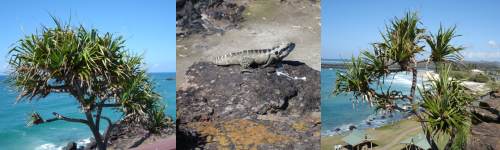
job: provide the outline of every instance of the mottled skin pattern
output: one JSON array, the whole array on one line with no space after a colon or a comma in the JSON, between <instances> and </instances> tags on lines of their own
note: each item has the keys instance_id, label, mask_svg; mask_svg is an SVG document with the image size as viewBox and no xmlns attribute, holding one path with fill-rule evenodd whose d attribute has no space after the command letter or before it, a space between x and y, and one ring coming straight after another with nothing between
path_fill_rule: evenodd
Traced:
<instances>
[{"instance_id":1,"label":"mottled skin pattern","mask_svg":"<svg viewBox=\"0 0 500 150\"><path fill-rule=\"evenodd\" d=\"M227 54L222 56L216 57L213 61L214 64L222 66L235 65L240 65L242 69L241 68L241 72L251 72L249 69L254 65L259 67L264 68L272 64L279 62L285 58L288 54L292 52L295 46L295 44L291 42L283 43L270 49L246 50L238 52L232 53Z\"/></svg>"}]
</instances>

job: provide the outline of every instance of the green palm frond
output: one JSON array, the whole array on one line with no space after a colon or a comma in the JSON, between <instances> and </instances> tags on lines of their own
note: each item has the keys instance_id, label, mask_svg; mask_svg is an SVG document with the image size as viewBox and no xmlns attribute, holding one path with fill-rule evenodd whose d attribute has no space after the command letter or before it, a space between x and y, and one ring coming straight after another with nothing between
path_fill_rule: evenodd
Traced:
<instances>
[{"instance_id":1,"label":"green palm frond","mask_svg":"<svg viewBox=\"0 0 500 150\"><path fill-rule=\"evenodd\" d=\"M373 99L375 95L373 95L373 90L368 86L371 81L372 73L366 69L369 67L363 62L362 58L358 57L359 58L352 57L351 62L348 66L347 70L344 72L339 70L336 74L337 78L335 84L335 88L333 92L334 96L344 92L353 92L354 96L363 100L369 101Z\"/></svg>"},{"instance_id":2,"label":"green palm frond","mask_svg":"<svg viewBox=\"0 0 500 150\"><path fill-rule=\"evenodd\" d=\"M452 135L454 142L465 142L464 138L468 135L465 134L469 128L471 119L470 118L470 114L467 109L473 99L465 90L466 90L461 84L461 80L455 80L449 76L451 66L447 65L440 70L439 78L433 79L420 90L419 90L423 100L422 108L424 108L425 120L428 124L429 130L434 136L443 134Z\"/></svg>"},{"instance_id":3,"label":"green palm frond","mask_svg":"<svg viewBox=\"0 0 500 150\"><path fill-rule=\"evenodd\" d=\"M433 62L437 64L449 62L453 63L457 63L463 60L463 56L460 53L460 51L464 50L464 47L458 46L453 46L451 45L451 41L452 39L460 36L455 34L456 26L446 29L441 26L440 27L436 36L432 34L429 38L426 38L426 41L429 46L431 50L431 54L429 59Z\"/></svg>"},{"instance_id":4,"label":"green palm frond","mask_svg":"<svg viewBox=\"0 0 500 150\"><path fill-rule=\"evenodd\" d=\"M416 54L424 51L423 46L417 45L425 38L424 29L418 27L420 19L416 13L412 13L408 12L403 18L396 18L391 21L390 25L386 25L386 33L381 33L383 41L379 43L374 43L377 47L383 50L386 55L386 57L398 63L402 70L408 70L408 66L414 59Z\"/></svg>"},{"instance_id":5,"label":"green palm frond","mask_svg":"<svg viewBox=\"0 0 500 150\"><path fill-rule=\"evenodd\" d=\"M373 47L373 53L367 52L369 51L364 51L361 53L363 60L366 64L367 66L367 70L374 73L374 77L378 78L382 78L389 74L390 72L389 68L391 61L388 57L387 59L385 52L377 47L376 45L372 45Z\"/></svg>"},{"instance_id":6,"label":"green palm frond","mask_svg":"<svg viewBox=\"0 0 500 150\"><path fill-rule=\"evenodd\" d=\"M55 27L42 27L41 32L34 34L28 35L17 42L15 46L9 52L10 55L9 64L12 69L10 76L10 82L19 92L18 101L29 100L43 98L54 92L65 92L74 96L83 107L81 109L95 109L96 104L102 102L121 104L120 109L128 116L134 116L135 120L140 120L147 114L146 110L156 106L161 97L154 90L152 83L144 70L142 57L131 54L125 49L125 40L120 36L115 36L110 33L101 33L96 29L87 29L83 26L73 27L60 21L53 17Z\"/></svg>"}]
</instances>

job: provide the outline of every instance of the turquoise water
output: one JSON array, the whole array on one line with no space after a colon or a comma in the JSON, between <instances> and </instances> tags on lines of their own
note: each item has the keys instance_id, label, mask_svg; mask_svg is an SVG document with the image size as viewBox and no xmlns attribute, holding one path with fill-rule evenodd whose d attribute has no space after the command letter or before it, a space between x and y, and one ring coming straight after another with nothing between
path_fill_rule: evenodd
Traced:
<instances>
[{"instance_id":1,"label":"turquoise water","mask_svg":"<svg viewBox=\"0 0 500 150\"><path fill-rule=\"evenodd\" d=\"M64 145L71 141L75 141L80 145L87 143L91 134L87 126L82 124L62 121L58 121L31 127L26 127L26 121L30 112L37 111L46 119L52 117L51 113L56 112L66 116L83 118L77 107L78 105L74 98L66 94L52 94L45 98L31 102L23 102L15 104L17 93L5 83L6 76L0 76L0 136L0 149L4 149L8 150L13 149L59 149ZM166 114L175 118L176 111L175 94L175 80L166 80L166 78L175 78L175 73L151 73L151 77L156 87L156 91L163 97L163 102L167 105L166 110ZM105 116L109 116L115 120L120 116L120 113L108 109L104 111ZM100 129L102 133L107 125L104 122Z\"/></svg>"},{"instance_id":2,"label":"turquoise water","mask_svg":"<svg viewBox=\"0 0 500 150\"><path fill-rule=\"evenodd\" d=\"M385 124L390 123L403 118L408 114L404 113L399 113L387 114L380 112L376 112L373 107L371 107L369 103L353 103L353 97L350 93L334 96L331 94L333 90L335 82L337 69L331 69L323 68L321 71L321 95L322 127L321 132L323 136L333 135L341 132L335 131L339 128L342 132L348 130L349 126L354 125L358 128L372 128L381 126ZM402 90L403 94L408 94L411 83L411 75L406 73L397 73L389 76L385 82L387 87L392 81L392 89L398 89ZM368 120L371 124L367 124Z\"/></svg>"}]
</instances>

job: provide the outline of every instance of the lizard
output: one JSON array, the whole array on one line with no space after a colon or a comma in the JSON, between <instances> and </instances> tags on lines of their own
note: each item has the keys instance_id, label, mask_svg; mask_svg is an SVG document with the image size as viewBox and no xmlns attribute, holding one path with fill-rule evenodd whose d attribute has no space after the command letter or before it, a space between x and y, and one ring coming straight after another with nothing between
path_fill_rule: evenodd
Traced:
<instances>
[{"instance_id":1,"label":"lizard","mask_svg":"<svg viewBox=\"0 0 500 150\"><path fill-rule=\"evenodd\" d=\"M241 72L251 72L250 70L252 66L257 66L261 68L264 68L272 64L278 63L291 53L295 47L295 43L291 42L284 42L270 49L245 50L224 55L220 56L214 58L212 62L215 64L220 66L239 65L241 66Z\"/></svg>"}]
</instances>

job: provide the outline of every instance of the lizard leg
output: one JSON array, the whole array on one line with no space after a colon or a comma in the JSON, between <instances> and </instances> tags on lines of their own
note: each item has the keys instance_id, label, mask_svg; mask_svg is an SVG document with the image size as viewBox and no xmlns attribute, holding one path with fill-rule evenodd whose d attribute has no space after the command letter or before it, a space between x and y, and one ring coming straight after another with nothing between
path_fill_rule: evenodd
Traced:
<instances>
[{"instance_id":1,"label":"lizard leg","mask_svg":"<svg viewBox=\"0 0 500 150\"><path fill-rule=\"evenodd\" d=\"M267 63L263 65L259 68L264 68L272 64L274 60L274 57L272 56L268 56L268 58L266 62Z\"/></svg>"},{"instance_id":2,"label":"lizard leg","mask_svg":"<svg viewBox=\"0 0 500 150\"><path fill-rule=\"evenodd\" d=\"M241 67L241 73L248 72L253 72L250 69L250 68L254 61L253 59L246 57L242 58L242 59L240 63Z\"/></svg>"}]
</instances>

